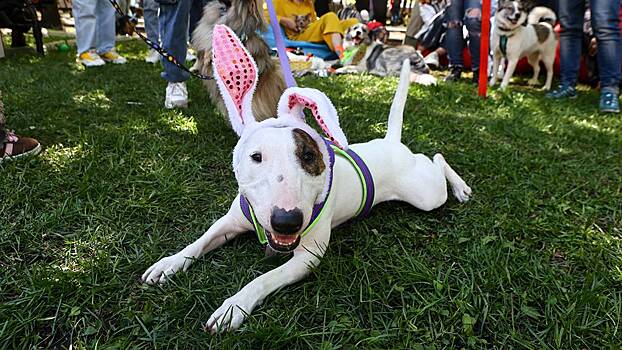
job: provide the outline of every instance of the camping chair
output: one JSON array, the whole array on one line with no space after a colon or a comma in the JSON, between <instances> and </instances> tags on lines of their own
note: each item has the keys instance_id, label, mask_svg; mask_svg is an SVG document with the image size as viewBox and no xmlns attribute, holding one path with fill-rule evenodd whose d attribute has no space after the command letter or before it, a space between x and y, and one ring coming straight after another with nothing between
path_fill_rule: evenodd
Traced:
<instances>
[{"instance_id":1,"label":"camping chair","mask_svg":"<svg viewBox=\"0 0 622 350\"><path fill-rule=\"evenodd\" d=\"M32 28L35 40L37 53L44 54L43 39L40 22L39 22L36 10L31 0L2 0L0 3L0 28L10 28L13 32L13 38L17 38L19 34L27 32ZM3 44L0 36L0 57L4 56Z\"/></svg>"}]
</instances>

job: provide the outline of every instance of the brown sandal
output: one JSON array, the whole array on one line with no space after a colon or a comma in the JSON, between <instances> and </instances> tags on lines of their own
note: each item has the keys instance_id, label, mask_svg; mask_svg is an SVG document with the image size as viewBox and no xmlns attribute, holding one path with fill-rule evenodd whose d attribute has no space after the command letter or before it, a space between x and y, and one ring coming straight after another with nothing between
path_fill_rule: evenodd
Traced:
<instances>
[{"instance_id":1,"label":"brown sandal","mask_svg":"<svg viewBox=\"0 0 622 350\"><path fill-rule=\"evenodd\" d=\"M7 160L10 160L33 155L37 155L41 150L41 145L36 139L18 136L11 132L7 132L5 139L0 148L0 163Z\"/></svg>"}]
</instances>

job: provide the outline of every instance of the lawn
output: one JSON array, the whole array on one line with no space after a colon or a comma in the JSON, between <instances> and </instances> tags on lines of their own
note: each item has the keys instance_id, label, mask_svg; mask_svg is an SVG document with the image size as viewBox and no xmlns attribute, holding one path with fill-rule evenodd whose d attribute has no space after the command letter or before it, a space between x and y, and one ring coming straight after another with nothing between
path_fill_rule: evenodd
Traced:
<instances>
[{"instance_id":1,"label":"lawn","mask_svg":"<svg viewBox=\"0 0 622 350\"><path fill-rule=\"evenodd\" d=\"M622 116L597 114L598 92L583 90L577 100L558 102L544 101L542 92L515 85L509 93L494 92L489 100L478 99L474 87L466 83L428 87L412 86L407 106L403 140L412 150L430 155L440 151L475 191L472 201L461 205L452 197L441 209L426 213L400 203L383 203L366 220L336 229L325 257L305 280L274 293L235 333L212 336L201 330L212 311L249 281L279 264L266 258L254 235L248 233L206 256L162 287L142 286L137 280L148 266L198 238L227 209L237 190L229 158L237 139L222 117L216 113L198 79L189 81L190 109L170 111L163 108L165 83L159 76L159 69L141 61L147 49L139 42L122 42L119 51L129 57L130 64L85 70L74 63L74 55L52 51L44 58L21 53L0 61L0 89L4 94L10 129L39 138L46 150L38 158L0 164L0 349L64 348L137 349L207 348L222 349L441 349L476 348L576 349L619 348L622 343ZM320 88L332 98L351 143L384 136L390 102L398 80L362 76L299 79L300 86Z\"/></svg>"}]
</instances>

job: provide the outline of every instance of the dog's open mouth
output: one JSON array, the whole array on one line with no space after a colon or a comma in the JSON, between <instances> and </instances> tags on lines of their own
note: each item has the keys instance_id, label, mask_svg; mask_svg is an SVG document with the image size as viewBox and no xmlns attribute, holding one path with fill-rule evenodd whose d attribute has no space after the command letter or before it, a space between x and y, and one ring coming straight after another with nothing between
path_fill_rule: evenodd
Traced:
<instances>
[{"instance_id":1,"label":"dog's open mouth","mask_svg":"<svg viewBox=\"0 0 622 350\"><path fill-rule=\"evenodd\" d=\"M270 247L277 251L282 252L289 252L295 249L299 245L301 237L299 234L293 235L288 235L278 234L266 231L266 236L267 236Z\"/></svg>"},{"instance_id":2,"label":"dog's open mouth","mask_svg":"<svg viewBox=\"0 0 622 350\"><path fill-rule=\"evenodd\" d=\"M352 42L353 40L354 44L358 45L362 42L362 38L358 36L354 37L353 36Z\"/></svg>"}]
</instances>

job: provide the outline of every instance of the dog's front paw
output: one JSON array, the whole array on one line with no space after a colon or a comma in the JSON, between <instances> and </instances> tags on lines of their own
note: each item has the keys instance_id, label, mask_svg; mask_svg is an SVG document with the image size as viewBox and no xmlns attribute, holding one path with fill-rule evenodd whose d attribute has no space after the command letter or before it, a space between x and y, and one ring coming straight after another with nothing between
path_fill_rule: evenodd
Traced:
<instances>
[{"instance_id":1,"label":"dog's front paw","mask_svg":"<svg viewBox=\"0 0 622 350\"><path fill-rule=\"evenodd\" d=\"M496 79L492 78L494 79L489 80L489 85L490 87L494 87L496 84Z\"/></svg>"},{"instance_id":2,"label":"dog's front paw","mask_svg":"<svg viewBox=\"0 0 622 350\"><path fill-rule=\"evenodd\" d=\"M526 83L530 86L533 86L538 85L539 82L538 79L531 79Z\"/></svg>"},{"instance_id":3,"label":"dog's front paw","mask_svg":"<svg viewBox=\"0 0 622 350\"><path fill-rule=\"evenodd\" d=\"M239 293L224 301L222 305L211 315L205 326L205 330L213 334L222 332L231 331L238 329L246 317L252 310L249 301Z\"/></svg>"},{"instance_id":4,"label":"dog's front paw","mask_svg":"<svg viewBox=\"0 0 622 350\"><path fill-rule=\"evenodd\" d=\"M426 86L435 85L437 84L437 79L433 76L429 74L419 74L413 73L413 75L411 75L411 81L418 84Z\"/></svg>"},{"instance_id":5,"label":"dog's front paw","mask_svg":"<svg viewBox=\"0 0 622 350\"><path fill-rule=\"evenodd\" d=\"M466 202L470 199L472 192L471 188L463 181L461 183L457 185L452 188L453 192L454 195L457 200L462 203Z\"/></svg>"},{"instance_id":6,"label":"dog's front paw","mask_svg":"<svg viewBox=\"0 0 622 350\"><path fill-rule=\"evenodd\" d=\"M185 271L191 263L191 259L188 258L179 253L174 255L166 257L160 260L147 269L141 278L142 282L150 284L163 283L169 278L177 272L181 270Z\"/></svg>"}]
</instances>

